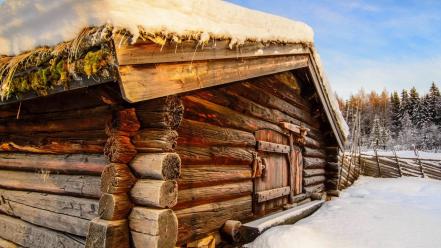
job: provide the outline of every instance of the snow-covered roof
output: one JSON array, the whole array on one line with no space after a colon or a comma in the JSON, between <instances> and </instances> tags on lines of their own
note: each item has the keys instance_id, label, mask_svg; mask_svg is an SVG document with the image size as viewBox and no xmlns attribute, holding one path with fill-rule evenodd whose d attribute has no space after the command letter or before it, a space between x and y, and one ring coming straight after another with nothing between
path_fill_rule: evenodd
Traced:
<instances>
[{"instance_id":1,"label":"snow-covered roof","mask_svg":"<svg viewBox=\"0 0 441 248\"><path fill-rule=\"evenodd\" d=\"M212 39L231 39L230 47L241 44L246 41L300 43L313 47L313 29L306 24L281 17L249 9L219 0L77 0L6 0L0 7L0 55L14 56L41 46L54 46L62 42L74 40L85 27L109 25L113 26L113 32L127 30L133 35L132 41L136 41L139 34L161 35L167 39L176 39L189 38L198 40L202 43ZM317 53L312 49L312 55L317 64L325 94L338 124L340 132L347 136L347 126L339 110L335 97L328 84Z\"/></svg>"},{"instance_id":2,"label":"snow-covered roof","mask_svg":"<svg viewBox=\"0 0 441 248\"><path fill-rule=\"evenodd\" d=\"M303 23L245 8L226 2L215 0L79 0L7 0L0 8L0 54L11 55L17 54L40 45L55 45L63 41L72 40L84 27L99 26L109 23L116 27L128 29L132 34L137 35L140 28L150 33L164 32L178 36L191 36L198 34L200 39L219 38L231 38L239 44L246 40L269 41L280 41L294 43L313 43L313 30L307 25Z\"/></svg>"}]
</instances>

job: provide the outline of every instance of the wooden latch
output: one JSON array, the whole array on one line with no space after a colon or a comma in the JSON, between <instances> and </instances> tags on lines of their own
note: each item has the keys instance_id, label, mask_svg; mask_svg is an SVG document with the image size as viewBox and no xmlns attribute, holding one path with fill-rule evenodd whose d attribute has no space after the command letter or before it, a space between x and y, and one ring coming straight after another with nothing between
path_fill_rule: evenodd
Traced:
<instances>
[{"instance_id":1,"label":"wooden latch","mask_svg":"<svg viewBox=\"0 0 441 248\"><path fill-rule=\"evenodd\" d=\"M252 178L263 177L265 176L266 163L266 159L264 159L260 158L256 152L253 152L253 161L252 174Z\"/></svg>"}]
</instances>

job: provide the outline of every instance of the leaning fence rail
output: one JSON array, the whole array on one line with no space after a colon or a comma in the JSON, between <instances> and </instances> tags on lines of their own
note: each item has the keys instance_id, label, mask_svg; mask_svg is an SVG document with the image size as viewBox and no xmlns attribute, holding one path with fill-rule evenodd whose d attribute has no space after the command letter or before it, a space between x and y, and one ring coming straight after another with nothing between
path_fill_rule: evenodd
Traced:
<instances>
[{"instance_id":1,"label":"leaning fence rail","mask_svg":"<svg viewBox=\"0 0 441 248\"><path fill-rule=\"evenodd\" d=\"M402 176L425 177L441 180L441 160L433 159L424 159L419 157L415 158L410 158L394 156L378 155L360 154L360 166L362 170L361 174L376 177L398 177Z\"/></svg>"}]
</instances>

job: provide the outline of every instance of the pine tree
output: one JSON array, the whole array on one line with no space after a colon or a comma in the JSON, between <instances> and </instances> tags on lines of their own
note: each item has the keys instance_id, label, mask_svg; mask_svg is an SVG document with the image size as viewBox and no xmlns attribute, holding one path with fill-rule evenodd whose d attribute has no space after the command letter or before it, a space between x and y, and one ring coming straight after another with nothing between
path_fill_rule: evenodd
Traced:
<instances>
[{"instance_id":1,"label":"pine tree","mask_svg":"<svg viewBox=\"0 0 441 248\"><path fill-rule=\"evenodd\" d=\"M420 105L420 98L418 93L415 87L412 87L411 91L410 89L409 99L409 103L408 110L409 116L415 126L418 126L421 120L419 119L421 118L420 111L421 106Z\"/></svg>"},{"instance_id":2,"label":"pine tree","mask_svg":"<svg viewBox=\"0 0 441 248\"><path fill-rule=\"evenodd\" d=\"M401 118L400 107L401 109L400 103L400 99L398 93L395 91L391 96L390 102L391 100L390 121L390 125L391 135L393 139L397 138L399 133L401 130Z\"/></svg>"},{"instance_id":3,"label":"pine tree","mask_svg":"<svg viewBox=\"0 0 441 248\"><path fill-rule=\"evenodd\" d=\"M439 89L433 81L428 94L427 105L428 103L428 116L430 116L431 121L435 123L436 125L441 126L441 95Z\"/></svg>"},{"instance_id":4,"label":"pine tree","mask_svg":"<svg viewBox=\"0 0 441 248\"><path fill-rule=\"evenodd\" d=\"M372 128L371 127L370 138L370 146L373 148L377 148L381 146L383 146L382 139L382 128L380 122L380 121L377 115L375 115Z\"/></svg>"},{"instance_id":5,"label":"pine tree","mask_svg":"<svg viewBox=\"0 0 441 248\"><path fill-rule=\"evenodd\" d=\"M402 94L401 92L401 97L400 114L401 118L403 118L406 113L409 114L410 103L409 96L407 90L403 89Z\"/></svg>"},{"instance_id":6,"label":"pine tree","mask_svg":"<svg viewBox=\"0 0 441 248\"><path fill-rule=\"evenodd\" d=\"M415 137L415 129L410 117L408 113L405 113L403 117L402 118L402 127L400 133L399 132L398 142L401 147L401 149L410 149L415 142L414 135Z\"/></svg>"}]
</instances>

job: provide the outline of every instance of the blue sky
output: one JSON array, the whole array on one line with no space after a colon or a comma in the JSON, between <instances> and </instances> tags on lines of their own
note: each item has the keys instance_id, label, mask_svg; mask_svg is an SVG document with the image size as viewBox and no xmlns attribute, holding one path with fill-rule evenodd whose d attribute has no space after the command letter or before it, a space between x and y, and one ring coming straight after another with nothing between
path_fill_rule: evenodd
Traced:
<instances>
[{"instance_id":1,"label":"blue sky","mask_svg":"<svg viewBox=\"0 0 441 248\"><path fill-rule=\"evenodd\" d=\"M434 80L441 87L441 1L435 0L403 0L399 1L387 0L363 1L359 0L231 0L231 2L247 7L305 22L315 30L315 43L325 66L325 70L333 88L340 96L347 97L362 87L366 90L376 89L380 92L384 87L389 91L416 86L420 92L426 92Z\"/></svg>"}]
</instances>

